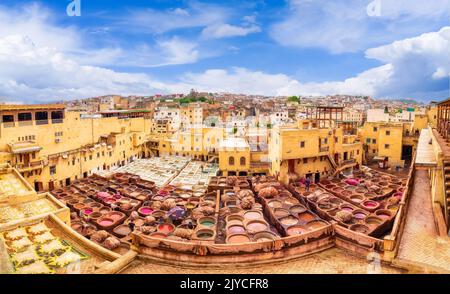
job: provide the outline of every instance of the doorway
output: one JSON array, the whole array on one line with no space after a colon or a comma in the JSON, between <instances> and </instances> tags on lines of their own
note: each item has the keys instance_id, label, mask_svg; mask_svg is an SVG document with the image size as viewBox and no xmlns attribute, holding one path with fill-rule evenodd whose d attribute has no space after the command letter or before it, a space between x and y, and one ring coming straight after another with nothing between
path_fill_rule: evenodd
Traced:
<instances>
[{"instance_id":1,"label":"doorway","mask_svg":"<svg viewBox=\"0 0 450 294\"><path fill-rule=\"evenodd\" d=\"M315 183L319 183L320 181L320 172L316 172L318 173L315 173Z\"/></svg>"},{"instance_id":2,"label":"doorway","mask_svg":"<svg viewBox=\"0 0 450 294\"><path fill-rule=\"evenodd\" d=\"M48 186L49 184L49 191L55 190L54 189L55 187L54 182L55 181L49 181Z\"/></svg>"},{"instance_id":3,"label":"doorway","mask_svg":"<svg viewBox=\"0 0 450 294\"><path fill-rule=\"evenodd\" d=\"M402 145L402 154L401 159L405 161L405 165L411 163L412 159L413 151L413 146L411 145Z\"/></svg>"},{"instance_id":4,"label":"doorway","mask_svg":"<svg viewBox=\"0 0 450 294\"><path fill-rule=\"evenodd\" d=\"M71 179L69 178L71 177L65 179L65 185L68 186L71 184Z\"/></svg>"},{"instance_id":5,"label":"doorway","mask_svg":"<svg viewBox=\"0 0 450 294\"><path fill-rule=\"evenodd\" d=\"M36 191L38 192L43 191L43 183L41 182L34 182L34 186L35 190Z\"/></svg>"}]
</instances>

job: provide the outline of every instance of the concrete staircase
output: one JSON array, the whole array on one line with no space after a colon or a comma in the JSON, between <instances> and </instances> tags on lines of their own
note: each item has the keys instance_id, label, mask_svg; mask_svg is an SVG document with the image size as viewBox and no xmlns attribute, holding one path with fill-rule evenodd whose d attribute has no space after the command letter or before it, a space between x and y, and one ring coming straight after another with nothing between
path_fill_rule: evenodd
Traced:
<instances>
[{"instance_id":1,"label":"concrete staircase","mask_svg":"<svg viewBox=\"0 0 450 294\"><path fill-rule=\"evenodd\" d=\"M444 160L443 165L444 163L443 171L444 169L444 175L445 195L446 199L445 208L445 216L447 224L447 227L449 227L450 215L450 160Z\"/></svg>"}]
</instances>

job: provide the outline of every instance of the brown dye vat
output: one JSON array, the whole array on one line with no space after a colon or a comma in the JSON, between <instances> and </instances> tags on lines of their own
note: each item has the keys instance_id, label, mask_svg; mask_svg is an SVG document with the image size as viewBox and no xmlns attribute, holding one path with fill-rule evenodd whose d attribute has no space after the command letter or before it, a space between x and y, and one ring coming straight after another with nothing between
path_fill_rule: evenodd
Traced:
<instances>
[{"instance_id":1,"label":"brown dye vat","mask_svg":"<svg viewBox=\"0 0 450 294\"><path fill-rule=\"evenodd\" d=\"M164 211L158 210L156 210L152 212L151 216L155 217L157 219L165 216L166 213Z\"/></svg>"},{"instance_id":2,"label":"brown dye vat","mask_svg":"<svg viewBox=\"0 0 450 294\"><path fill-rule=\"evenodd\" d=\"M306 223L315 219L315 217L312 213L305 211L307 212L305 212L298 214L298 218L301 222Z\"/></svg>"},{"instance_id":3,"label":"brown dye vat","mask_svg":"<svg viewBox=\"0 0 450 294\"><path fill-rule=\"evenodd\" d=\"M227 243L232 244L247 243L251 241L249 237L245 234L235 234L227 237L226 242Z\"/></svg>"},{"instance_id":4,"label":"brown dye vat","mask_svg":"<svg viewBox=\"0 0 450 294\"><path fill-rule=\"evenodd\" d=\"M331 184L331 181L327 180L322 180L320 183L324 185L328 185Z\"/></svg>"},{"instance_id":5,"label":"brown dye vat","mask_svg":"<svg viewBox=\"0 0 450 294\"><path fill-rule=\"evenodd\" d=\"M112 209L110 207L102 206L103 207L99 208L99 212L103 214L104 214L111 211Z\"/></svg>"},{"instance_id":6,"label":"brown dye vat","mask_svg":"<svg viewBox=\"0 0 450 294\"><path fill-rule=\"evenodd\" d=\"M121 221L126 217L124 213L116 211L111 211L113 212L109 212L103 215L107 218L113 219L112 220L117 223Z\"/></svg>"},{"instance_id":7,"label":"brown dye vat","mask_svg":"<svg viewBox=\"0 0 450 294\"><path fill-rule=\"evenodd\" d=\"M294 225L286 229L286 233L288 236L299 235L303 234L304 233L308 232L308 230L305 226L301 225Z\"/></svg>"},{"instance_id":8,"label":"brown dye vat","mask_svg":"<svg viewBox=\"0 0 450 294\"><path fill-rule=\"evenodd\" d=\"M369 193L365 193L364 196L369 199L373 198L378 196L378 195L372 192L367 192Z\"/></svg>"},{"instance_id":9,"label":"brown dye vat","mask_svg":"<svg viewBox=\"0 0 450 294\"><path fill-rule=\"evenodd\" d=\"M83 203L86 204L94 203L95 201L92 199L88 198L84 200Z\"/></svg>"},{"instance_id":10,"label":"brown dye vat","mask_svg":"<svg viewBox=\"0 0 450 294\"><path fill-rule=\"evenodd\" d=\"M337 194L339 194L343 192L344 190L344 189L340 187L335 187L337 188L333 188L332 191Z\"/></svg>"},{"instance_id":11,"label":"brown dye vat","mask_svg":"<svg viewBox=\"0 0 450 294\"><path fill-rule=\"evenodd\" d=\"M132 231L131 230L128 225L120 225L113 229L113 234L120 238L126 237L126 236L130 235Z\"/></svg>"},{"instance_id":12,"label":"brown dye vat","mask_svg":"<svg viewBox=\"0 0 450 294\"><path fill-rule=\"evenodd\" d=\"M290 226L298 224L298 219L291 215L289 215L287 216L279 219L280 223L284 226Z\"/></svg>"},{"instance_id":13,"label":"brown dye vat","mask_svg":"<svg viewBox=\"0 0 450 294\"><path fill-rule=\"evenodd\" d=\"M103 216L103 214L99 212L92 212L89 216L90 219L95 223L97 219L98 219Z\"/></svg>"},{"instance_id":14,"label":"brown dye vat","mask_svg":"<svg viewBox=\"0 0 450 294\"><path fill-rule=\"evenodd\" d=\"M293 206L289 209L290 213L294 215L299 215L297 214L302 213L306 211L307 209L302 205L295 205Z\"/></svg>"},{"instance_id":15,"label":"brown dye vat","mask_svg":"<svg viewBox=\"0 0 450 294\"><path fill-rule=\"evenodd\" d=\"M365 222L366 225L372 228L378 227L383 221L384 220L379 217L374 216L370 216L366 218L364 222Z\"/></svg>"},{"instance_id":16,"label":"brown dye vat","mask_svg":"<svg viewBox=\"0 0 450 294\"><path fill-rule=\"evenodd\" d=\"M261 212L259 212L261 211L251 210L244 213L244 219L250 220L263 219L263 216Z\"/></svg>"},{"instance_id":17,"label":"brown dye vat","mask_svg":"<svg viewBox=\"0 0 450 294\"><path fill-rule=\"evenodd\" d=\"M98 210L102 207L104 206L100 203L96 202L91 202L93 203L90 203L87 205L93 209L98 211Z\"/></svg>"},{"instance_id":18,"label":"brown dye vat","mask_svg":"<svg viewBox=\"0 0 450 294\"><path fill-rule=\"evenodd\" d=\"M226 217L226 219L227 223L233 221L237 221L235 220L242 222L244 219L244 217L240 215L235 214L231 214Z\"/></svg>"},{"instance_id":19,"label":"brown dye vat","mask_svg":"<svg viewBox=\"0 0 450 294\"><path fill-rule=\"evenodd\" d=\"M78 212L82 211L85 207L86 206L82 203L77 203L73 205L73 209Z\"/></svg>"},{"instance_id":20,"label":"brown dye vat","mask_svg":"<svg viewBox=\"0 0 450 294\"><path fill-rule=\"evenodd\" d=\"M363 194L367 193L368 191L367 189L359 187L360 188L356 188L355 191L356 193Z\"/></svg>"},{"instance_id":21,"label":"brown dye vat","mask_svg":"<svg viewBox=\"0 0 450 294\"><path fill-rule=\"evenodd\" d=\"M361 233L366 234L370 231L369 227L365 225L359 224L354 224L349 227L350 230Z\"/></svg>"},{"instance_id":22,"label":"brown dye vat","mask_svg":"<svg viewBox=\"0 0 450 294\"><path fill-rule=\"evenodd\" d=\"M343 187L347 186L347 184L342 182L340 182L336 184L338 187L345 188Z\"/></svg>"},{"instance_id":23,"label":"brown dye vat","mask_svg":"<svg viewBox=\"0 0 450 294\"><path fill-rule=\"evenodd\" d=\"M234 219L233 220L227 221L227 226L230 225L230 226L232 225L236 225L243 226L243 222L242 220Z\"/></svg>"},{"instance_id":24,"label":"brown dye vat","mask_svg":"<svg viewBox=\"0 0 450 294\"><path fill-rule=\"evenodd\" d=\"M331 190L337 186L333 184L329 184L324 186L326 187L324 188Z\"/></svg>"},{"instance_id":25,"label":"brown dye vat","mask_svg":"<svg viewBox=\"0 0 450 294\"><path fill-rule=\"evenodd\" d=\"M149 236L153 238L159 239L163 239L167 237L167 235L163 233L159 232L154 232L149 235Z\"/></svg>"},{"instance_id":26,"label":"brown dye vat","mask_svg":"<svg viewBox=\"0 0 450 294\"><path fill-rule=\"evenodd\" d=\"M253 234L264 231L268 230L269 228L268 224L265 221L261 220L253 220L247 222L246 227L247 231L251 234Z\"/></svg>"},{"instance_id":27,"label":"brown dye vat","mask_svg":"<svg viewBox=\"0 0 450 294\"><path fill-rule=\"evenodd\" d=\"M287 216L291 214L290 213L287 209L281 208L277 208L273 210L274 214L275 217L279 219Z\"/></svg>"},{"instance_id":28,"label":"brown dye vat","mask_svg":"<svg viewBox=\"0 0 450 294\"><path fill-rule=\"evenodd\" d=\"M393 214L392 213L390 210L383 209L379 209L375 211L375 215L376 215L380 218L384 220L387 220L391 218Z\"/></svg>"},{"instance_id":29,"label":"brown dye vat","mask_svg":"<svg viewBox=\"0 0 450 294\"><path fill-rule=\"evenodd\" d=\"M388 205L387 208L388 210L394 212L394 213L399 209L399 205L397 204L390 204L392 205Z\"/></svg>"},{"instance_id":30,"label":"brown dye vat","mask_svg":"<svg viewBox=\"0 0 450 294\"><path fill-rule=\"evenodd\" d=\"M283 202L286 205L295 205L299 204L299 202L296 198L290 197L288 197L284 199Z\"/></svg>"},{"instance_id":31,"label":"brown dye vat","mask_svg":"<svg viewBox=\"0 0 450 294\"><path fill-rule=\"evenodd\" d=\"M338 179L335 179L331 180L331 182L336 184L342 182Z\"/></svg>"},{"instance_id":32,"label":"brown dye vat","mask_svg":"<svg viewBox=\"0 0 450 294\"><path fill-rule=\"evenodd\" d=\"M345 197L349 197L353 194L352 192L347 190L344 190L339 194Z\"/></svg>"},{"instance_id":33,"label":"brown dye vat","mask_svg":"<svg viewBox=\"0 0 450 294\"><path fill-rule=\"evenodd\" d=\"M277 237L275 234L269 231L265 231L267 232L260 232L256 233L253 237L253 239L255 242L259 242L272 241L276 239Z\"/></svg>"},{"instance_id":34,"label":"brown dye vat","mask_svg":"<svg viewBox=\"0 0 450 294\"><path fill-rule=\"evenodd\" d=\"M357 194L352 194L354 195L350 195L349 198L352 202L357 203L362 203L365 199L365 197L361 195Z\"/></svg>"},{"instance_id":35,"label":"brown dye vat","mask_svg":"<svg viewBox=\"0 0 450 294\"><path fill-rule=\"evenodd\" d=\"M327 223L321 220L311 220L313 221L309 221L305 226L308 230L314 230L319 229L327 225Z\"/></svg>"},{"instance_id":36,"label":"brown dye vat","mask_svg":"<svg viewBox=\"0 0 450 294\"><path fill-rule=\"evenodd\" d=\"M350 191L355 191L356 189L356 187L351 185L347 185L346 187L345 185L345 190Z\"/></svg>"}]
</instances>

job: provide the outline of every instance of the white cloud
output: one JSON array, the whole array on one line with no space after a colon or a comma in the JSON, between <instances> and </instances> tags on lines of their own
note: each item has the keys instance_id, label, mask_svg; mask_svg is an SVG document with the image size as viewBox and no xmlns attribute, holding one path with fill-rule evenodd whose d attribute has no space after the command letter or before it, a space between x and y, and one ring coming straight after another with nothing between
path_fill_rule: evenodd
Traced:
<instances>
[{"instance_id":1,"label":"white cloud","mask_svg":"<svg viewBox=\"0 0 450 294\"><path fill-rule=\"evenodd\" d=\"M450 0L431 0L427 1L417 0L378 0L381 6L380 15L371 17L367 13L367 5L373 1L349 0L337 0L333 1L321 0L314 1L306 0L290 0L289 9L280 21L272 26L270 34L274 40L283 45L305 48L322 48L334 53L355 52L388 43L395 40L414 36L429 31L435 30L447 24L450 13Z\"/></svg>"},{"instance_id":2,"label":"white cloud","mask_svg":"<svg viewBox=\"0 0 450 294\"><path fill-rule=\"evenodd\" d=\"M164 10L147 9L143 10L135 10L130 13L122 20L125 28L145 33L155 33L159 34L178 29L194 28L199 27L204 27L218 23L224 23L230 14L229 9L215 5L190 1L186 8L180 8Z\"/></svg>"},{"instance_id":3,"label":"white cloud","mask_svg":"<svg viewBox=\"0 0 450 294\"><path fill-rule=\"evenodd\" d=\"M261 30L259 26L253 24L248 26L236 26L228 24L216 24L206 27L202 32L202 36L209 38L217 38L215 39L223 38L241 36L245 36L252 33L260 32Z\"/></svg>"},{"instance_id":4,"label":"white cloud","mask_svg":"<svg viewBox=\"0 0 450 294\"><path fill-rule=\"evenodd\" d=\"M48 101L81 97L88 97L112 93L135 94L146 95L167 90L165 85L157 81L152 80L147 74L132 74L115 72L108 69L91 66L81 66L54 48L36 46L30 38L18 35L0 38L0 96L3 100L28 101Z\"/></svg>"}]
</instances>

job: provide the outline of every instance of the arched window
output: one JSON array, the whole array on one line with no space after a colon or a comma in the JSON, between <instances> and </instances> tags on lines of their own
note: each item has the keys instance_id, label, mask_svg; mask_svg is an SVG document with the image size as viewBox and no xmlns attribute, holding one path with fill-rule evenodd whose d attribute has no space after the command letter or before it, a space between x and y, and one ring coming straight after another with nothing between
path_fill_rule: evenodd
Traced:
<instances>
[{"instance_id":1,"label":"arched window","mask_svg":"<svg viewBox=\"0 0 450 294\"><path fill-rule=\"evenodd\" d=\"M240 160L240 164L241 166L245 166L246 164L246 158L245 157L241 157Z\"/></svg>"},{"instance_id":2,"label":"arched window","mask_svg":"<svg viewBox=\"0 0 450 294\"><path fill-rule=\"evenodd\" d=\"M234 165L234 158L235 157L231 156L229 158L229 165Z\"/></svg>"}]
</instances>

